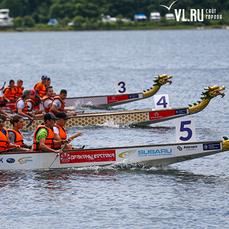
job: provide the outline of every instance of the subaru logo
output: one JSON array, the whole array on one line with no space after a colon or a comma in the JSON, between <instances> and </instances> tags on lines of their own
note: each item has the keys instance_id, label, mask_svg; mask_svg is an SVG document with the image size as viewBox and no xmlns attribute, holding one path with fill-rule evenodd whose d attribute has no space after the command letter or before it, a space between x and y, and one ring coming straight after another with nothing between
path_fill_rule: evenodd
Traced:
<instances>
[{"instance_id":1,"label":"subaru logo","mask_svg":"<svg viewBox=\"0 0 229 229\"><path fill-rule=\"evenodd\" d=\"M14 163L15 161L15 159L13 158L9 158L5 161L7 161L7 163Z\"/></svg>"}]
</instances>

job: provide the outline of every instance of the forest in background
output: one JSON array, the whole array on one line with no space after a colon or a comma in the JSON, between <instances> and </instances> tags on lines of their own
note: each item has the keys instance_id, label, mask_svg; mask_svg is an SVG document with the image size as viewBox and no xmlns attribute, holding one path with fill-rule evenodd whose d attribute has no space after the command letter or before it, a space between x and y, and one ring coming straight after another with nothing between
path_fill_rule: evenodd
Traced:
<instances>
[{"instance_id":1,"label":"forest in background","mask_svg":"<svg viewBox=\"0 0 229 229\"><path fill-rule=\"evenodd\" d=\"M149 18L150 13L155 11L160 12L162 18L160 22L158 23L148 21L140 24L144 27L155 26L183 26L187 25L204 26L211 25L216 26L225 25L229 25L229 0L204 0L200 2L199 0L178 0L172 7L170 11L159 5L164 5L168 6L174 1L170 0L116 0L114 1L108 0L34 0L0 0L0 10L5 8L10 9L10 17L14 18L15 27L19 27L23 24L25 26L30 27L46 25L50 18L55 18L59 21L59 26L64 26L71 21L74 21L74 29L99 29L103 28L108 29L135 27L137 28L140 25L133 24L135 14L144 14ZM164 17L166 13L173 13L174 8L179 9L185 9L187 14L189 13L190 9L216 9L216 13L223 16L221 20L204 20L204 22L188 22L167 22ZM119 18L126 18L130 20L129 22L118 21L115 25L110 23L105 23L101 24L101 14Z\"/></svg>"}]
</instances>

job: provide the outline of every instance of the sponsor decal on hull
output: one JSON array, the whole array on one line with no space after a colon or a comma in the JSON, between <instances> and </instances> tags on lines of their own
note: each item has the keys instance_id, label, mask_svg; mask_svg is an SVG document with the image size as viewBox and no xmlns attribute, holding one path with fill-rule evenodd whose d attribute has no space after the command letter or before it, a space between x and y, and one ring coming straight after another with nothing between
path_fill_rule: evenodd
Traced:
<instances>
[{"instance_id":1,"label":"sponsor decal on hull","mask_svg":"<svg viewBox=\"0 0 229 229\"><path fill-rule=\"evenodd\" d=\"M28 162L33 162L32 158L31 160L32 157L23 157L19 159L18 158L18 162L21 164L26 164Z\"/></svg>"},{"instance_id":2,"label":"sponsor decal on hull","mask_svg":"<svg viewBox=\"0 0 229 229\"><path fill-rule=\"evenodd\" d=\"M138 157L156 156L156 157L160 156L158 157L163 156L172 156L173 150L171 149L151 149L147 150L139 150L138 153Z\"/></svg>"},{"instance_id":3,"label":"sponsor decal on hull","mask_svg":"<svg viewBox=\"0 0 229 229\"><path fill-rule=\"evenodd\" d=\"M165 118L177 115L182 115L187 114L187 109L183 109L179 110L169 110L159 111L155 111L149 112L149 120L152 120Z\"/></svg>"},{"instance_id":4,"label":"sponsor decal on hull","mask_svg":"<svg viewBox=\"0 0 229 229\"><path fill-rule=\"evenodd\" d=\"M60 164L76 163L95 162L101 162L112 161L116 161L116 157L115 150L101 150L97 151L92 151L74 152L65 152L61 154L60 159Z\"/></svg>"},{"instance_id":5,"label":"sponsor decal on hull","mask_svg":"<svg viewBox=\"0 0 229 229\"><path fill-rule=\"evenodd\" d=\"M13 158L9 158L5 161L8 163L14 163L15 161L15 159Z\"/></svg>"},{"instance_id":6,"label":"sponsor decal on hull","mask_svg":"<svg viewBox=\"0 0 229 229\"><path fill-rule=\"evenodd\" d=\"M203 144L203 150L220 150L221 148L221 143L219 142L215 142L217 143L209 143Z\"/></svg>"},{"instance_id":7,"label":"sponsor decal on hull","mask_svg":"<svg viewBox=\"0 0 229 229\"><path fill-rule=\"evenodd\" d=\"M109 103L113 103L122 101L130 99L139 98L138 94L133 94L129 95L124 95L110 96L107 97L108 103L109 105Z\"/></svg>"}]
</instances>

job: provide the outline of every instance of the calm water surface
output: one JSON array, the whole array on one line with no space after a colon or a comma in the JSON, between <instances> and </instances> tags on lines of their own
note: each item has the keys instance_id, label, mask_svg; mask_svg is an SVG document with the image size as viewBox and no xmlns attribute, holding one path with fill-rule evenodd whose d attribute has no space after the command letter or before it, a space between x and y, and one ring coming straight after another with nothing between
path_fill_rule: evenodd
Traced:
<instances>
[{"instance_id":1,"label":"calm water surface","mask_svg":"<svg viewBox=\"0 0 229 229\"><path fill-rule=\"evenodd\" d=\"M229 221L229 152L219 154L161 168L140 167L136 165L116 165L100 168L96 167L76 169L33 171L0 171L0 210L1 228L165 228L227 228ZM56 32L12 33L0 33L0 81L23 78L25 88L31 89L44 73L51 77L54 89L57 93L63 88L68 89L68 96L83 96L115 93L115 84L117 80L127 80L128 92L140 92L152 86L155 75L166 74L174 76L172 84L163 86L157 94L169 94L170 107L181 107L197 102L200 98L204 87L216 85L229 87L228 79L229 65L229 30L193 30L171 31L162 31ZM67 131L69 135L80 131L84 133L83 137L75 139L73 144L77 146L86 145L85 148L150 144L175 142L175 120L141 128L137 127L119 126L111 124L85 128L74 128ZM228 90L225 90L225 98L216 97L212 100L206 109L194 115L196 124L196 137L197 141L221 140L223 136L229 136L228 125ZM124 110L154 108L154 98L144 100L115 107L116 110ZM32 143L31 133L25 132L24 136L27 143Z\"/></svg>"}]
</instances>

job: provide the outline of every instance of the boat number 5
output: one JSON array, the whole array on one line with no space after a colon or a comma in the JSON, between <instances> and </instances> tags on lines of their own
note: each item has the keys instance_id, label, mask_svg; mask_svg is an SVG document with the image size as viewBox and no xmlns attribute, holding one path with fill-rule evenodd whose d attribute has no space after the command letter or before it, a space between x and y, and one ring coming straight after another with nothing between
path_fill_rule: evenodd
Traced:
<instances>
[{"instance_id":1,"label":"boat number 5","mask_svg":"<svg viewBox=\"0 0 229 229\"><path fill-rule=\"evenodd\" d=\"M126 81L124 80L120 81L117 81L116 84L116 93L119 94L127 93Z\"/></svg>"},{"instance_id":2,"label":"boat number 5","mask_svg":"<svg viewBox=\"0 0 229 229\"><path fill-rule=\"evenodd\" d=\"M192 142L196 141L195 138L195 120L193 117L192 119L184 120L177 120L176 128L177 136L176 135L177 142L188 142L188 141Z\"/></svg>"}]
</instances>

